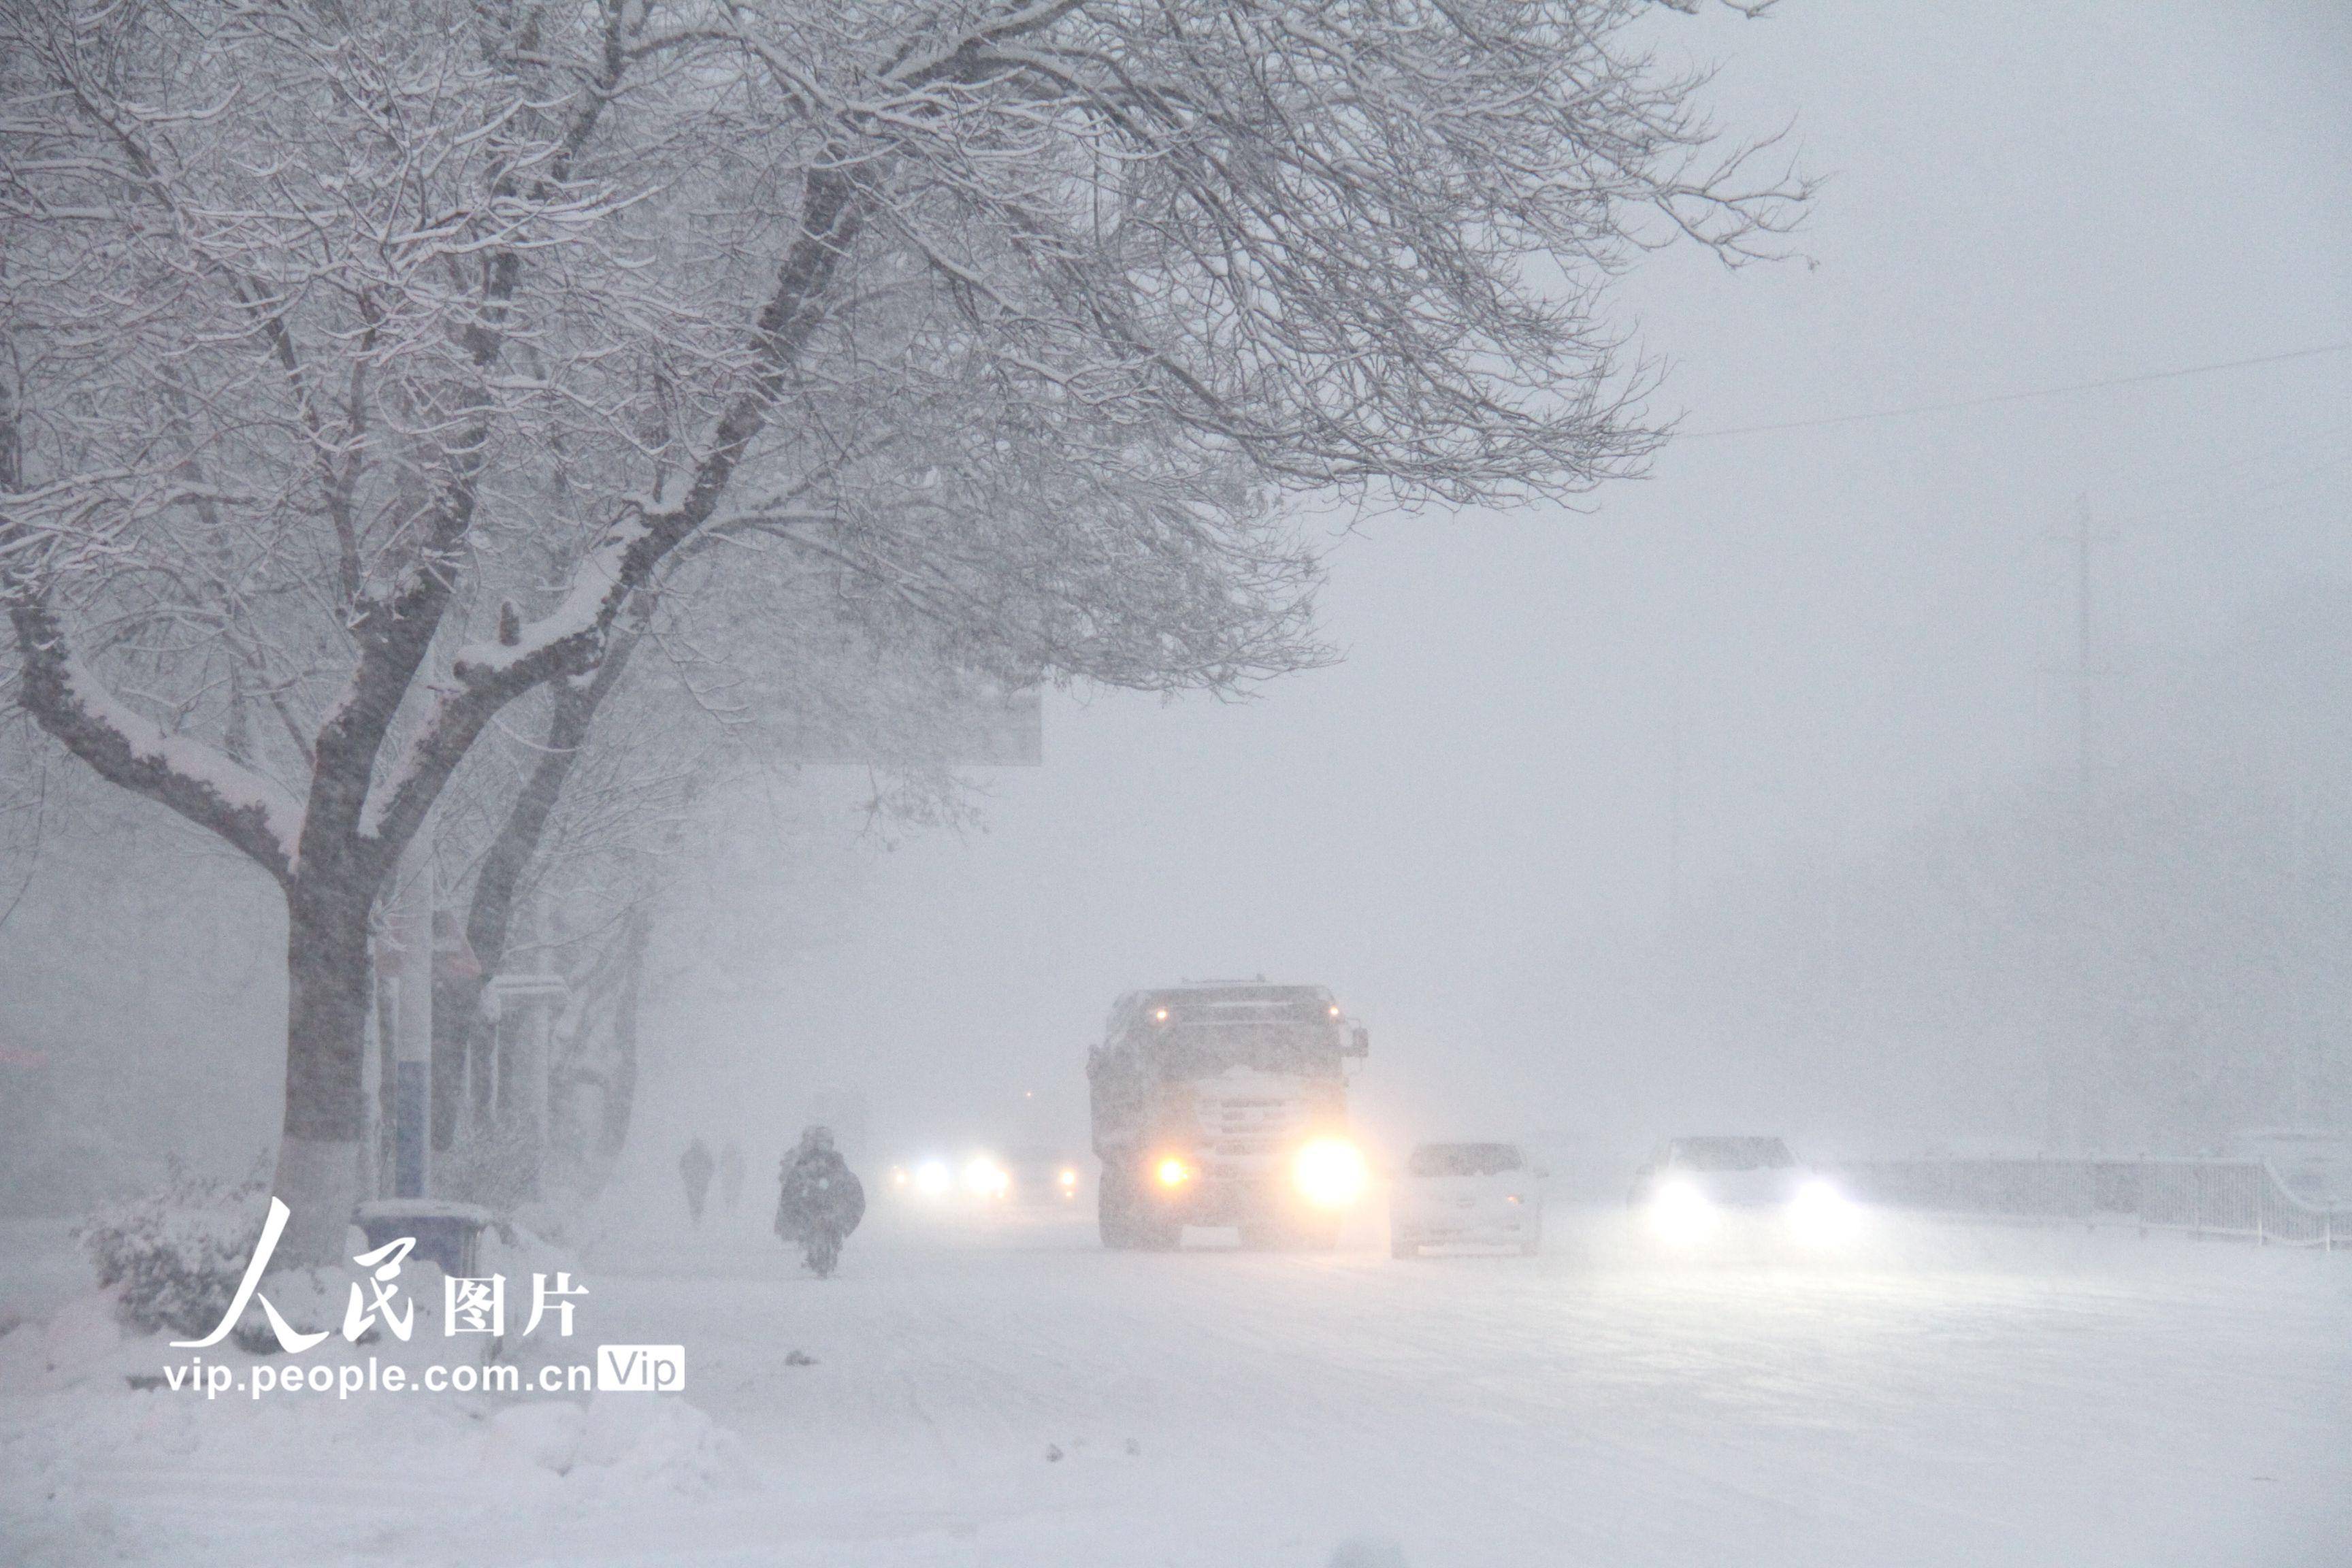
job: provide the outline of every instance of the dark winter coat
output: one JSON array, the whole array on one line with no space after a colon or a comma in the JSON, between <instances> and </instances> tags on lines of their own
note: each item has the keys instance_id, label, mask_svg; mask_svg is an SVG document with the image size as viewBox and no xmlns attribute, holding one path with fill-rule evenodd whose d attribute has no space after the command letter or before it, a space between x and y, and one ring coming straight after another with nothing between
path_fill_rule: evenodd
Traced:
<instances>
[{"instance_id":1,"label":"dark winter coat","mask_svg":"<svg viewBox=\"0 0 2352 1568\"><path fill-rule=\"evenodd\" d=\"M775 1224L776 1234L787 1240L801 1240L822 1227L845 1237L856 1228L866 1207L862 1185L836 1151L819 1148L799 1155L784 1169Z\"/></svg>"}]
</instances>

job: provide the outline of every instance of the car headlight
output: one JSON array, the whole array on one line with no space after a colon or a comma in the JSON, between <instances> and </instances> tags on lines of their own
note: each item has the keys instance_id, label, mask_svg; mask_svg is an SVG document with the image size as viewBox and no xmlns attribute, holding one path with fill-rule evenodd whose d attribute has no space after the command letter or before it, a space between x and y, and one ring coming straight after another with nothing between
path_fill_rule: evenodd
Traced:
<instances>
[{"instance_id":1,"label":"car headlight","mask_svg":"<svg viewBox=\"0 0 2352 1568\"><path fill-rule=\"evenodd\" d=\"M1312 1141L1301 1149L1294 1160L1294 1179L1300 1193L1310 1203L1321 1207L1339 1207L1353 1203L1368 1186L1369 1173L1365 1160L1353 1144L1340 1139L1328 1138Z\"/></svg>"},{"instance_id":2,"label":"car headlight","mask_svg":"<svg viewBox=\"0 0 2352 1568\"><path fill-rule=\"evenodd\" d=\"M1798 1238L1808 1245L1822 1246L1836 1245L1851 1238L1857 1228L1860 1217L1856 1206L1826 1180L1813 1179L1803 1182L1790 1201L1788 1212L1790 1223Z\"/></svg>"},{"instance_id":3,"label":"car headlight","mask_svg":"<svg viewBox=\"0 0 2352 1568\"><path fill-rule=\"evenodd\" d=\"M971 1159L964 1169L962 1180L966 1190L975 1196L989 1198L1003 1198L1009 1190L1011 1180L1009 1173L985 1154Z\"/></svg>"},{"instance_id":4,"label":"car headlight","mask_svg":"<svg viewBox=\"0 0 2352 1568\"><path fill-rule=\"evenodd\" d=\"M1676 1245L1688 1245L1702 1240L1714 1230L1717 1218L1714 1205L1696 1184L1687 1181L1670 1181L1658 1186L1650 1205L1649 1218L1652 1228L1660 1237Z\"/></svg>"},{"instance_id":5,"label":"car headlight","mask_svg":"<svg viewBox=\"0 0 2352 1568\"><path fill-rule=\"evenodd\" d=\"M920 1163L913 1172L913 1185L919 1194L927 1198L945 1197L953 1188L953 1176L946 1161L932 1158Z\"/></svg>"},{"instance_id":6,"label":"car headlight","mask_svg":"<svg viewBox=\"0 0 2352 1568\"><path fill-rule=\"evenodd\" d=\"M1192 1179L1194 1173L1192 1168L1180 1157L1171 1155L1161 1158L1154 1167L1154 1177L1163 1188L1172 1191Z\"/></svg>"}]
</instances>

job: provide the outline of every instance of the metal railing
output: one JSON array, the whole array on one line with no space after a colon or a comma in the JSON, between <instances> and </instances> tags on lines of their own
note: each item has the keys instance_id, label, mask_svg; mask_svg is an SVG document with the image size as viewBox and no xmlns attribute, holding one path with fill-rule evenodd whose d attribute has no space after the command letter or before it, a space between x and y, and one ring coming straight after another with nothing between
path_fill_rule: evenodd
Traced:
<instances>
[{"instance_id":1,"label":"metal railing","mask_svg":"<svg viewBox=\"0 0 2352 1568\"><path fill-rule=\"evenodd\" d=\"M2029 1219L2117 1224L2283 1245L2352 1249L2352 1209L2326 1207L2300 1199L2263 1162L2145 1158L2126 1160L2004 1158L1850 1163L1838 1167L1854 1196L1873 1203L1932 1211Z\"/></svg>"}]
</instances>

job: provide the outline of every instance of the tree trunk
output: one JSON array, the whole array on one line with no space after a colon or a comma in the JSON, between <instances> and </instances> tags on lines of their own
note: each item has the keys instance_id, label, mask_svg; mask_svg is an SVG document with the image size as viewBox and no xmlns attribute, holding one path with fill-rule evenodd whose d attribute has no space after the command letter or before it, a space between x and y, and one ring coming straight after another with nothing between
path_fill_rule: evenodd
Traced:
<instances>
[{"instance_id":1,"label":"tree trunk","mask_svg":"<svg viewBox=\"0 0 2352 1568\"><path fill-rule=\"evenodd\" d=\"M617 1003L613 1028L615 1063L606 1086L596 1151L600 1171L608 1174L624 1150L632 1119L637 1076L638 1016L644 969L650 933L650 920L641 913L634 921L621 957L626 966L625 982Z\"/></svg>"},{"instance_id":2,"label":"tree trunk","mask_svg":"<svg viewBox=\"0 0 2352 1568\"><path fill-rule=\"evenodd\" d=\"M430 1136L433 1149L438 1153L451 1149L463 1117L467 1047L483 986L483 978L459 975L444 978L436 973L434 984L430 1069Z\"/></svg>"},{"instance_id":3,"label":"tree trunk","mask_svg":"<svg viewBox=\"0 0 2352 1568\"><path fill-rule=\"evenodd\" d=\"M469 1058L474 1065L478 1109L485 1109L480 1089L492 1027L480 1012L482 994L489 980L504 970L520 891L603 701L622 678L638 638L635 629L615 637L594 675L586 681L558 679L550 685L551 707L547 733L538 762L511 804L478 873L464 932L479 968L473 976L454 976L436 992L433 1031L434 1139L436 1148L447 1149L454 1141Z\"/></svg>"},{"instance_id":4,"label":"tree trunk","mask_svg":"<svg viewBox=\"0 0 2352 1568\"><path fill-rule=\"evenodd\" d=\"M302 1267L338 1262L357 1195L365 1125L363 1060L370 994L369 921L374 882L343 867L315 875L298 873L289 889L289 1016L283 1135L274 1190L292 1212L276 1257L281 1266Z\"/></svg>"}]
</instances>

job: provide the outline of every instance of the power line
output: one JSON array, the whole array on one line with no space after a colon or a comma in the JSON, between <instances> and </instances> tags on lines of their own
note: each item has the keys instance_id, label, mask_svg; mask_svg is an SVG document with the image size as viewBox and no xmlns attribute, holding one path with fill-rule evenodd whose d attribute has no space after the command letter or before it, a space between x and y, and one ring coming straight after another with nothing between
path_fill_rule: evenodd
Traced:
<instances>
[{"instance_id":1,"label":"power line","mask_svg":"<svg viewBox=\"0 0 2352 1568\"><path fill-rule=\"evenodd\" d=\"M2217 515L2256 516L2311 504L2325 498L2309 496L2293 497L2253 507L2245 503L2325 476L2352 461L2352 450L2340 452L2321 461L2284 474L2275 474L2259 483L2225 493L2211 493L2202 500L2168 507L2155 508L2112 517L2109 521L2119 522L2146 522Z\"/></svg>"},{"instance_id":2,"label":"power line","mask_svg":"<svg viewBox=\"0 0 2352 1568\"><path fill-rule=\"evenodd\" d=\"M2352 351L2352 341L2277 353L2038 389L1842 416L1680 433L1676 439L1694 440L1833 426L1934 413L1958 411L2120 387L2299 360Z\"/></svg>"}]
</instances>

